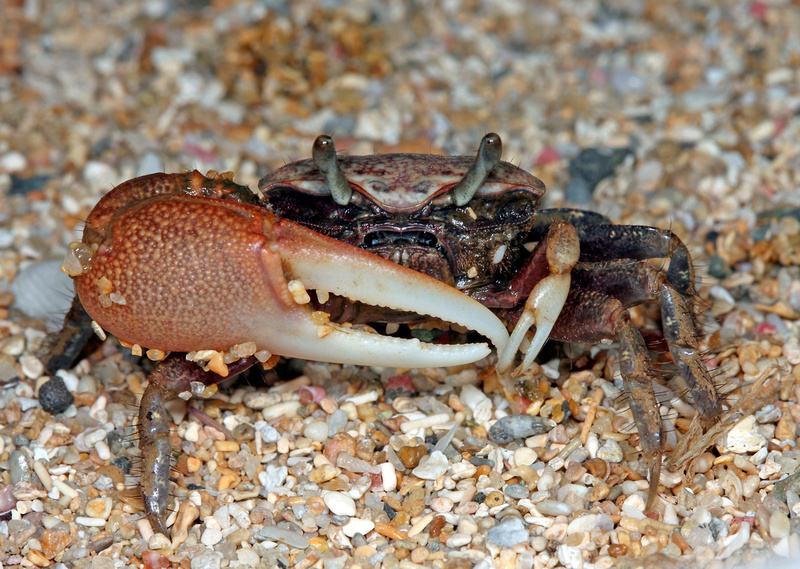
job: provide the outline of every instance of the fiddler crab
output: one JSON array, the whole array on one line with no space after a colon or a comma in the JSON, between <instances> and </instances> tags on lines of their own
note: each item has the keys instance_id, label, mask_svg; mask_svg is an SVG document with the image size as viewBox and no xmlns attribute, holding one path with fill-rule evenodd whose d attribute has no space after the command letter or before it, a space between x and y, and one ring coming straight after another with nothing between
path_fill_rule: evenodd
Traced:
<instances>
[{"instance_id":1,"label":"fiddler crab","mask_svg":"<svg viewBox=\"0 0 800 569\"><path fill-rule=\"evenodd\" d=\"M618 342L621 377L651 476L650 507L656 495L665 437L653 386L656 376L644 339L633 323L627 308L652 299L660 303L665 341L701 416L710 423L721 415L721 402L698 348L694 308L695 274L688 249L672 231L646 226L615 225L599 213L570 209L538 209L545 184L527 172L501 159L501 137L489 133L482 140L476 157L401 154L338 157L331 137L317 137L311 159L290 163L260 180L261 197L217 173L152 174L127 181L105 194L87 218L82 240L71 245L62 269L73 277L76 293L98 332L109 331L139 354L144 347L154 354L179 353L162 360L150 375L139 412L145 512L155 530L165 532L171 450L165 401L279 356L360 365L396 367L454 366L478 361L491 353L488 343L436 344L379 334L360 323L406 323L435 319L460 326L488 338L497 351L496 371L504 379L529 367L547 339L581 343ZM514 368L516 353L533 330L522 364ZM651 258L668 258L666 272L650 265Z\"/></svg>"}]
</instances>

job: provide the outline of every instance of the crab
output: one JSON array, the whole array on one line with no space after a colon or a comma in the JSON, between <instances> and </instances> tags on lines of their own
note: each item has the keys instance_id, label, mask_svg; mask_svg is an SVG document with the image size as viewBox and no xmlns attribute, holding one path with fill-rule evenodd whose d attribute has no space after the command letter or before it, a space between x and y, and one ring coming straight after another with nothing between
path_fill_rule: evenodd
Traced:
<instances>
[{"instance_id":1,"label":"crab","mask_svg":"<svg viewBox=\"0 0 800 569\"><path fill-rule=\"evenodd\" d=\"M142 489L146 515L155 529L164 533L171 451L165 400L185 392L195 393L258 362L267 363L280 356L363 365L401 367L450 366L474 362L491 354L488 342L444 345L378 334L364 324L439 321L469 329L491 342L497 351L496 371L505 380L528 369L547 339L581 343L618 342L621 377L652 477L648 507L653 506L664 450L664 435L653 385L656 377L645 343L627 309L650 299L660 302L664 338L701 415L709 424L721 416L721 401L699 352L693 300L696 294L693 264L686 245L672 232L652 227L615 225L599 213L570 209L538 209L545 188L540 179L501 159L501 137L488 133L482 140L476 157L405 154L338 156L330 136L317 137L311 159L290 163L260 180L261 198L223 173L152 174L125 182L103 197L88 217L82 240L71 245L62 269L73 277L76 293L98 332L109 331L139 354L144 346L156 360L170 352L191 355L166 357L152 372L140 406L139 425L143 466ZM655 269L649 259L668 258L667 271ZM520 365L513 365L527 336L530 340Z\"/></svg>"}]
</instances>

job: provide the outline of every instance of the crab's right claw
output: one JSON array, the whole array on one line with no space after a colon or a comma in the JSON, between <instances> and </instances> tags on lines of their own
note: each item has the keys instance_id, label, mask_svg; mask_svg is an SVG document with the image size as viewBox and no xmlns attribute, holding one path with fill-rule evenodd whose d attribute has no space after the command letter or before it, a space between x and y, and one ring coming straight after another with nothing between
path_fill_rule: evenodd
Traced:
<instances>
[{"instance_id":1,"label":"crab's right claw","mask_svg":"<svg viewBox=\"0 0 800 569\"><path fill-rule=\"evenodd\" d=\"M88 313L103 328L129 343L166 351L227 350L235 345L254 341L257 349L280 355L332 362L401 367L444 366L474 362L490 353L487 344L442 345L378 335L327 322L324 314L314 314L303 298L303 288L329 292L368 304L427 315L461 325L484 335L500 348L508 342L506 327L487 308L462 293L431 278L268 213L263 208L226 199L193 195L193 188L160 174L133 180L112 191L88 218L83 243L75 245L69 255L77 293ZM131 201L115 192L132 192Z\"/></svg>"}]
</instances>

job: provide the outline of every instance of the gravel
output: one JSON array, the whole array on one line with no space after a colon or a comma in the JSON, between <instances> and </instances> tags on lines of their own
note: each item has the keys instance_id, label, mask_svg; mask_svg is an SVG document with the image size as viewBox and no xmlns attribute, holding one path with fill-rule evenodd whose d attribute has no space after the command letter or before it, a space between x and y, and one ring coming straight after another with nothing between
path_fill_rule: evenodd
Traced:
<instances>
[{"instance_id":1,"label":"gravel","mask_svg":"<svg viewBox=\"0 0 800 569\"><path fill-rule=\"evenodd\" d=\"M800 176L800 88L796 41L800 12L792 3L755 1L722 7L714 1L481 3L267 2L251 0L203 5L156 0L82 5L21 1L4 6L0 66L0 506L0 562L3 566L108 567L323 567L442 568L773 567L800 557L797 425L800 418ZM653 516L643 515L647 471L621 386L615 346L546 347L546 358L508 394L493 379L491 360L459 369L381 370L290 361L262 382L238 382L191 404L232 433L232 438L175 405L173 437L177 456L168 536L154 535L136 500L135 412L148 367L111 337L85 353L69 370L47 371L47 316L68 310L69 295L51 291L54 272L91 209L109 188L134 176L156 171L233 170L237 181L255 188L260 177L289 160L309 157L314 137L328 131L345 153L409 152L473 154L482 135L494 131L503 136L504 157L537 175L548 187L542 207L584 206L623 223L669 227L689 245L700 272L701 345L729 407L745 401L716 439L694 453L696 460L664 474ZM667 382L660 409L672 446L687 438L694 411L680 383ZM675 373L659 350L659 311L645 304L630 311L654 349L656 367L668 379Z\"/></svg>"}]
</instances>

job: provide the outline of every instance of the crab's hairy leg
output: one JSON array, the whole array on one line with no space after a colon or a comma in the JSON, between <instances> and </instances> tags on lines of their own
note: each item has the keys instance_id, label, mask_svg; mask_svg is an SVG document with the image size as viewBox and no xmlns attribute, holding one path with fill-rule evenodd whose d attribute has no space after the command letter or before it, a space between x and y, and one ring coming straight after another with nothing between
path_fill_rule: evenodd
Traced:
<instances>
[{"instance_id":1,"label":"crab's hairy leg","mask_svg":"<svg viewBox=\"0 0 800 569\"><path fill-rule=\"evenodd\" d=\"M659 293L664 335L673 358L692 395L692 399L701 412L705 425L717 421L722 413L721 397L707 367L701 358L696 335L696 325L693 310L688 298L675 289L669 283L663 282Z\"/></svg>"},{"instance_id":2,"label":"crab's hairy leg","mask_svg":"<svg viewBox=\"0 0 800 569\"><path fill-rule=\"evenodd\" d=\"M706 423L710 423L718 419L722 413L720 397L709 371L702 360L696 334L697 325L692 305L688 298L676 290L665 275L646 261L620 259L593 263L578 263L572 274L575 289L591 290L616 298L627 308L648 300L658 300L661 307L664 336L677 367Z\"/></svg>"},{"instance_id":3,"label":"crab's hairy leg","mask_svg":"<svg viewBox=\"0 0 800 569\"><path fill-rule=\"evenodd\" d=\"M624 387L639 435L643 454L650 464L651 488L648 500L648 510L652 505L658 484L663 443L663 429L657 401L653 388L653 382L656 377L645 343L640 333L633 324L627 310L619 300L596 291L582 289L574 286L551 333L551 338L569 342L586 343L596 343L602 340L615 340L619 342L620 368Z\"/></svg>"},{"instance_id":4,"label":"crab's hairy leg","mask_svg":"<svg viewBox=\"0 0 800 569\"><path fill-rule=\"evenodd\" d=\"M570 291L570 273L579 258L579 243L573 226L567 222L557 222L552 225L527 264L527 268L533 271L543 267L547 268L548 274L536 282L527 299L521 315L506 346L499 351L497 369L502 373L506 372L511 366L515 354L529 329L535 326L536 330L521 367L521 371L529 367L549 336ZM528 275L529 280L528 287L533 279ZM544 261L537 264L537 260Z\"/></svg>"},{"instance_id":5,"label":"crab's hairy leg","mask_svg":"<svg viewBox=\"0 0 800 569\"><path fill-rule=\"evenodd\" d=\"M224 377L209 371L205 371L195 363L188 361L181 355L171 355L157 365L148 378L149 383L142 396L138 417L139 446L141 450L142 464L141 490L146 516L154 531L166 534L165 521L169 498L169 477L172 453L169 417L165 404L168 400L183 392L191 392L191 384L195 382L210 385L226 380L247 369L256 363L256 359L251 357L243 359L228 365L228 375Z\"/></svg>"}]
</instances>

